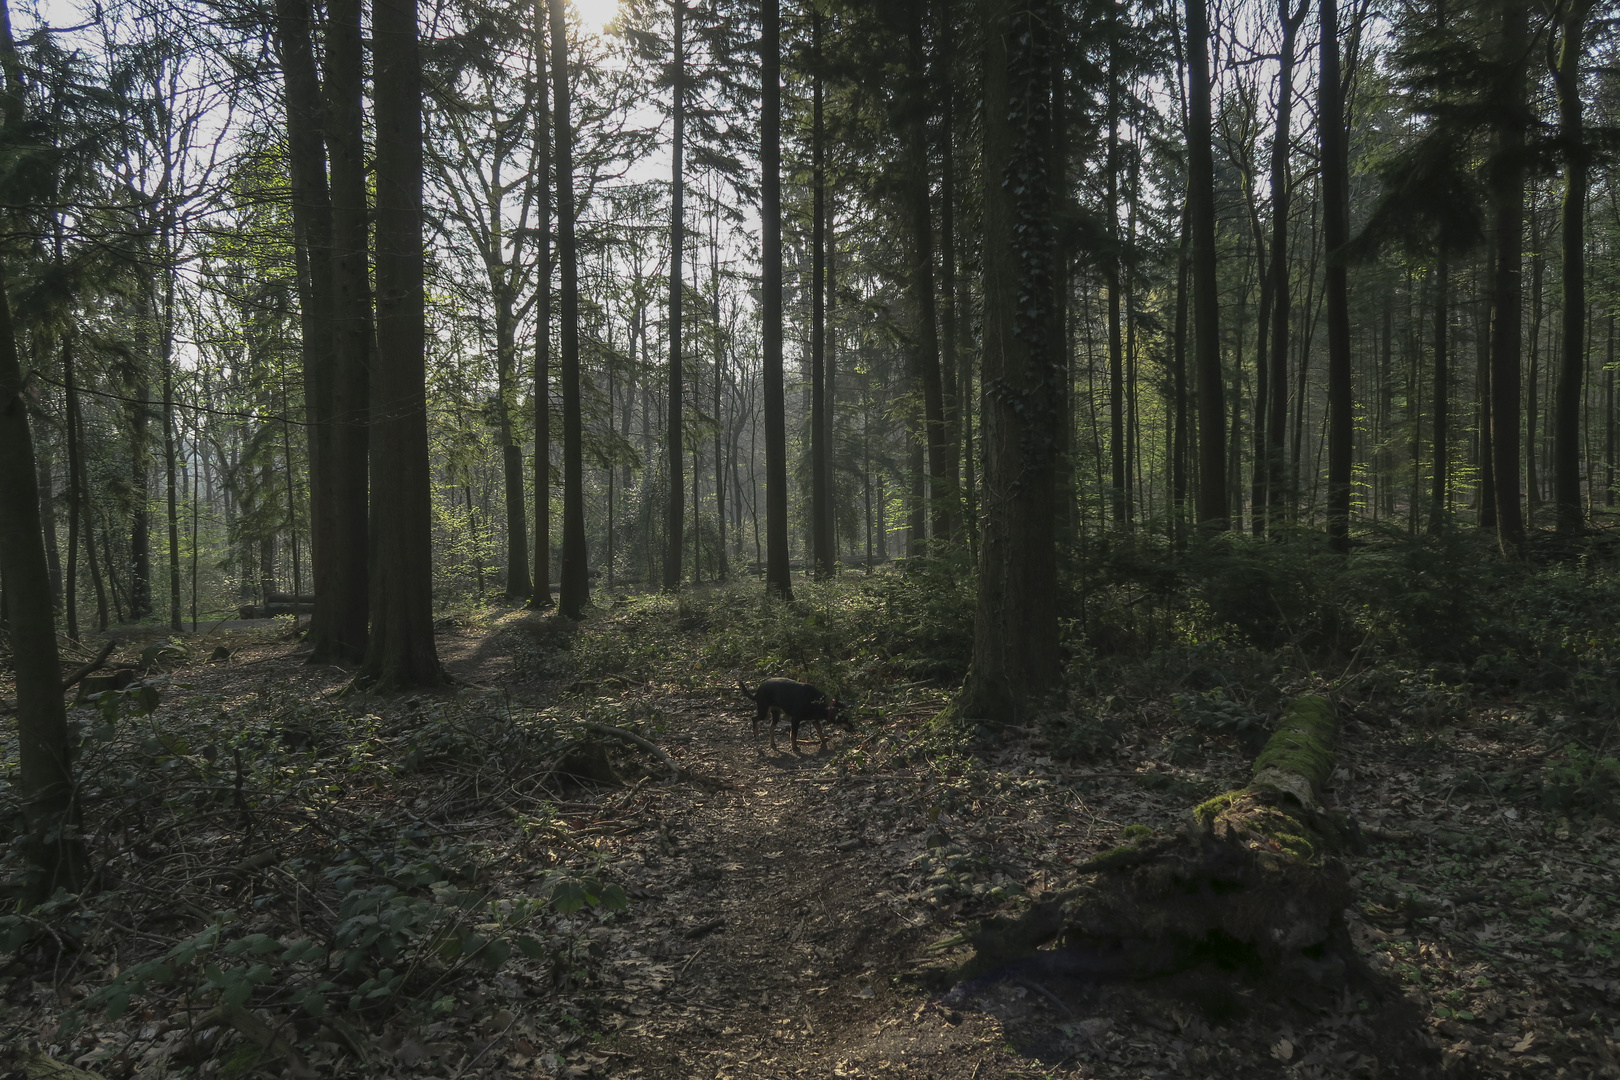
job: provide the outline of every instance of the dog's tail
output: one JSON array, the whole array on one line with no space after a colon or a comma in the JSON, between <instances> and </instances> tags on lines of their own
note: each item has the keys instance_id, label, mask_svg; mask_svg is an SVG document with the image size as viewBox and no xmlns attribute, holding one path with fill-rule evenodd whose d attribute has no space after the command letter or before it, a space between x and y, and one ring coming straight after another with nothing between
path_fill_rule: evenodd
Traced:
<instances>
[{"instance_id":1,"label":"dog's tail","mask_svg":"<svg viewBox=\"0 0 1620 1080\"><path fill-rule=\"evenodd\" d=\"M756 693L752 691L739 678L738 683L740 692L751 701L757 704L758 698Z\"/></svg>"}]
</instances>

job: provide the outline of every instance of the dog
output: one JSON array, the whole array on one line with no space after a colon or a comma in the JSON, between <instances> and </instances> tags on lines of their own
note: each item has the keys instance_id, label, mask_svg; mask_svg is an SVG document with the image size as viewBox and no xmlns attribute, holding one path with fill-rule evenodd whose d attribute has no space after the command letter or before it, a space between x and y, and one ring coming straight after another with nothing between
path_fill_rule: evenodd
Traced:
<instances>
[{"instance_id":1,"label":"dog","mask_svg":"<svg viewBox=\"0 0 1620 1080\"><path fill-rule=\"evenodd\" d=\"M772 749L776 750L776 722L779 713L788 717L790 724L790 740L793 751L797 754L797 733L802 722L808 719L814 724L822 747L827 746L827 738L823 725L824 721L850 727L846 706L810 684L779 677L765 680L756 691L751 691L739 679L739 690L757 706L752 728L756 738L759 722L769 717Z\"/></svg>"}]
</instances>

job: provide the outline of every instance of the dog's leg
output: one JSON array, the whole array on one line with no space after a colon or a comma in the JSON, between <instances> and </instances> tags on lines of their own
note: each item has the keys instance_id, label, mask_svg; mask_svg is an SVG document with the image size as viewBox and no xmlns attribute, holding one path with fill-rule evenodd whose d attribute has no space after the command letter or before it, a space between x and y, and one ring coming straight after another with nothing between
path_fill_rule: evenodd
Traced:
<instances>
[{"instance_id":1,"label":"dog's leg","mask_svg":"<svg viewBox=\"0 0 1620 1080\"><path fill-rule=\"evenodd\" d=\"M769 710L770 714L769 721L771 740L771 747L774 752L777 749L776 728L778 721L778 710L775 706L771 706Z\"/></svg>"},{"instance_id":2,"label":"dog's leg","mask_svg":"<svg viewBox=\"0 0 1620 1080\"><path fill-rule=\"evenodd\" d=\"M824 749L827 745L827 737L824 729L822 720L814 717L813 721L820 740L820 746Z\"/></svg>"}]
</instances>

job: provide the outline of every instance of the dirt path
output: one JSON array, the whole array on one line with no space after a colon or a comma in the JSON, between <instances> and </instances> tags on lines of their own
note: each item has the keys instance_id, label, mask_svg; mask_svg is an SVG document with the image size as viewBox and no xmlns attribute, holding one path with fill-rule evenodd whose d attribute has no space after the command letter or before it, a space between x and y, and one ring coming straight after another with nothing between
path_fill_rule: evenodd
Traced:
<instances>
[{"instance_id":1,"label":"dirt path","mask_svg":"<svg viewBox=\"0 0 1620 1080\"><path fill-rule=\"evenodd\" d=\"M774 753L763 731L755 741L741 710L718 714L711 694L668 702L670 728L691 734L682 764L713 782L712 788L659 788L645 796L642 839L621 849L616 869L630 881L636 912L613 949L613 962L624 982L623 1011L605 1016L605 1027L617 1029L596 1066L609 1075L660 1077L861 1076L911 1075L941 1078L1042 1075L1046 1070L1008 1053L999 1023L982 1013L963 1014L932 1004L924 995L892 989L890 980L923 937L890 902L885 870L924 846L921 827L876 849L862 809L872 783L831 774L813 738L790 753L784 728Z\"/></svg>"}]
</instances>

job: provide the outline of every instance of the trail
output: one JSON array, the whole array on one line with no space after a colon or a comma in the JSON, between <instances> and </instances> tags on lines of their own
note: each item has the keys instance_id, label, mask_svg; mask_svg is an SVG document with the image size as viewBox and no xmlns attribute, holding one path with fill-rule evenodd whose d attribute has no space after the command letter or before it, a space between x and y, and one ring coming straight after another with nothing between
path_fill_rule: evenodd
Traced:
<instances>
[{"instance_id":1,"label":"trail","mask_svg":"<svg viewBox=\"0 0 1620 1080\"><path fill-rule=\"evenodd\" d=\"M885 872L898 847L922 848L922 837L883 841L858 807L872 783L830 774L813 737L790 752L784 727L775 753L763 729L756 740L741 707L727 712L706 692L664 701L670 728L690 735L682 763L711 784L660 789L646 798L641 838L619 850L617 872L630 882L635 911L610 958L624 980L623 1011L604 1018L613 1030L598 1068L609 1075L660 1077L877 1076L961 1077L1045 1075L1045 1069L1009 1054L995 1018L941 1007L919 992L897 989L890 982L923 938L890 901Z\"/></svg>"}]
</instances>

